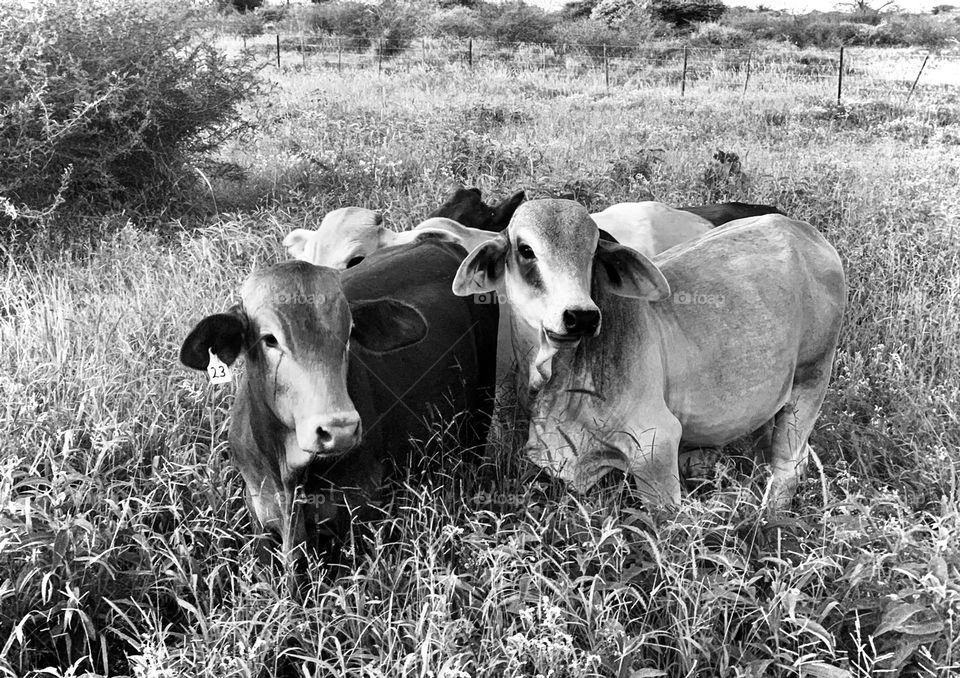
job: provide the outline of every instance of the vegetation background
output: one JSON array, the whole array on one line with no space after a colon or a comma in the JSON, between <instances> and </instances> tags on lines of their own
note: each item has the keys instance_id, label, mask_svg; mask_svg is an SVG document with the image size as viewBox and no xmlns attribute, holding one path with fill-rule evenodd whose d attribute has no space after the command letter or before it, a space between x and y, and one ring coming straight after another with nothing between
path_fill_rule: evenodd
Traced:
<instances>
[{"instance_id":1,"label":"vegetation background","mask_svg":"<svg viewBox=\"0 0 960 678\"><path fill-rule=\"evenodd\" d=\"M390 72L280 68L222 41L226 26L281 24L335 13L334 6L219 14L161 3L43 0L28 8L0 10L0 217L3 236L0 301L0 669L5 675L290 676L948 676L957 673L960 537L957 477L960 376L960 113L955 86L921 85L913 98L853 96L836 105L831 86L795 70L771 74L746 91L707 71L681 98L674 81L638 80L607 90L600 73L430 64ZM177 347L196 318L222 309L250 268L282 259L282 235L346 204L380 208L393 228L409 228L440 202L454 182L480 186L494 197L525 187L530 197L571 196L593 208L652 197L676 205L736 199L771 204L818 226L842 254L850 286L849 307L833 382L813 439L819 460L789 514L772 523L757 507L764 474L734 456L722 459L675 513L646 512L626 482L578 497L545 479L506 449L480 468L461 465L453 449L427 473L398 478L384 521L356 531L343 572L316 567L307 600L295 602L255 557L240 479L229 465L224 429L234 387L211 388L176 363ZM729 10L715 21L672 28L650 23L668 45L697 40L706 32L735 30L731 21L834 21ZM928 23L957 30L949 11L925 17L883 17L873 26ZM431 17L457 12L489 31L482 6L436 8ZM536 12L554 27L598 25Z\"/></svg>"}]
</instances>

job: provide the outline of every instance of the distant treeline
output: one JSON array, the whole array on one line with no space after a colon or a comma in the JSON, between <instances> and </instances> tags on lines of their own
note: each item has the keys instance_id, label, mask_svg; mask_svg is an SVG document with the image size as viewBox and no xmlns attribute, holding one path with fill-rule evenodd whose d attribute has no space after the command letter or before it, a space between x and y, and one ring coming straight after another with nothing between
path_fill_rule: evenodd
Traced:
<instances>
[{"instance_id":1,"label":"distant treeline","mask_svg":"<svg viewBox=\"0 0 960 678\"><path fill-rule=\"evenodd\" d=\"M841 46L905 47L912 46L936 49L957 45L960 35L960 12L945 4L929 14L900 14L875 11L865 2L851 3L851 11L796 15L764 9L728 8L718 0L574 0L555 13L520 1L498 4L477 0L449 0L410 2L388 0L375 4L345 0L334 0L309 5L258 6L261 0L221 0L218 22L225 31L251 37L265 32L341 34L365 38L372 42L382 40L391 49L403 48L419 37L475 38L508 42L544 42L620 46L656 41L681 40L688 45L742 48L765 42L789 43L799 47L835 48Z\"/></svg>"}]
</instances>

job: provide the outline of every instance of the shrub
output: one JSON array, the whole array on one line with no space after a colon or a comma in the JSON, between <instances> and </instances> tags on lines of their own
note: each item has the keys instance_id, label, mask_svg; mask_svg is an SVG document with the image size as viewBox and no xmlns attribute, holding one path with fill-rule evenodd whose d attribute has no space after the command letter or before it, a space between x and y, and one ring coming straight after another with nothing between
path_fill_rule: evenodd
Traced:
<instances>
[{"instance_id":1,"label":"shrub","mask_svg":"<svg viewBox=\"0 0 960 678\"><path fill-rule=\"evenodd\" d=\"M9 8L0 19L0 205L14 221L65 202L94 208L134 198L162 201L184 176L184 163L192 157L212 149L239 128L237 106L255 87L254 72L247 62L229 60L202 39L188 11L159 2L119 2L115 0L41 0L29 8Z\"/></svg>"},{"instance_id":2,"label":"shrub","mask_svg":"<svg viewBox=\"0 0 960 678\"><path fill-rule=\"evenodd\" d=\"M239 12L243 13L254 10L263 6L263 0L229 0L223 3L224 6L229 6Z\"/></svg>"},{"instance_id":3,"label":"shrub","mask_svg":"<svg viewBox=\"0 0 960 678\"><path fill-rule=\"evenodd\" d=\"M726 10L726 6L719 0L651 0L649 9L654 18L670 23L676 26L686 26L696 22L706 22L715 21L721 17Z\"/></svg>"},{"instance_id":4,"label":"shrub","mask_svg":"<svg viewBox=\"0 0 960 678\"><path fill-rule=\"evenodd\" d=\"M432 31L434 35L468 38L480 37L485 32L485 27L478 13L466 7L458 7L441 11L434 15L434 25Z\"/></svg>"},{"instance_id":5,"label":"shrub","mask_svg":"<svg viewBox=\"0 0 960 678\"><path fill-rule=\"evenodd\" d=\"M313 30L349 36L362 37L368 46L370 40L379 35L380 21L379 16L374 6L360 2L348 0L344 2L332 2L323 4L314 8L309 20Z\"/></svg>"},{"instance_id":6,"label":"shrub","mask_svg":"<svg viewBox=\"0 0 960 678\"><path fill-rule=\"evenodd\" d=\"M691 37L691 41L695 44L700 45L718 46L728 48L743 48L753 43L753 36L750 34L731 26L711 22L699 24Z\"/></svg>"},{"instance_id":7,"label":"shrub","mask_svg":"<svg viewBox=\"0 0 960 678\"><path fill-rule=\"evenodd\" d=\"M556 21L555 17L539 7L532 6L521 1L517 1L494 8L488 8L483 12L489 38L503 42L551 42Z\"/></svg>"}]
</instances>

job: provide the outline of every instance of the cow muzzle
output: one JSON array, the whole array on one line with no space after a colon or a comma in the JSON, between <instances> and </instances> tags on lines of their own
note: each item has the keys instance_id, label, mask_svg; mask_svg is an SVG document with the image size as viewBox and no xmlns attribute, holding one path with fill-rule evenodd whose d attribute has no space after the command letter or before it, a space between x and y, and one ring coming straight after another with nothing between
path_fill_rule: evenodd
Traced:
<instances>
[{"instance_id":1,"label":"cow muzzle","mask_svg":"<svg viewBox=\"0 0 960 678\"><path fill-rule=\"evenodd\" d=\"M297 433L298 443L303 451L316 455L326 455L341 454L348 451L358 445L362 436L362 424L359 414L354 410L312 416L297 427Z\"/></svg>"}]
</instances>

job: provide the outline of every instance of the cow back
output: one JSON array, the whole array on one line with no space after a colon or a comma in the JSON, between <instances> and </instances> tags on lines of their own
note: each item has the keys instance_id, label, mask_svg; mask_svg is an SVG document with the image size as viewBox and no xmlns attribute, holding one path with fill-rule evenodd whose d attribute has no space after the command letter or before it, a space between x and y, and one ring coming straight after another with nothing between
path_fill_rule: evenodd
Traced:
<instances>
[{"instance_id":1,"label":"cow back","mask_svg":"<svg viewBox=\"0 0 960 678\"><path fill-rule=\"evenodd\" d=\"M384 353L371 351L355 342L351 342L350 389L363 421L366 444L375 445L392 456L411 449L408 441L426 441L435 435L437 421L446 425L458 414L465 413L459 442L466 444L482 443L489 420L495 375L498 310L495 305L453 295L452 280L467 251L455 244L428 240L382 249L342 275L343 288L349 302L390 298L413 307L425 320L427 332L420 342Z\"/></svg>"}]
</instances>

